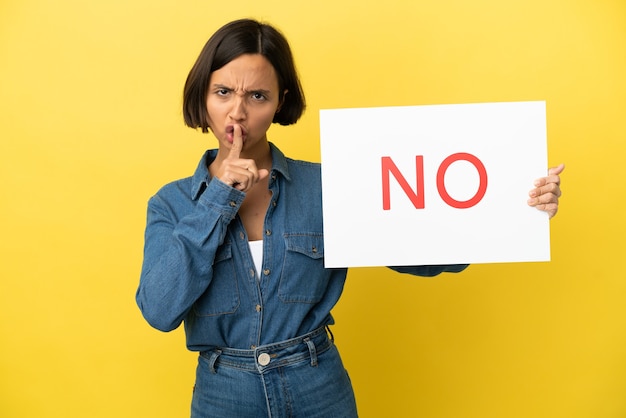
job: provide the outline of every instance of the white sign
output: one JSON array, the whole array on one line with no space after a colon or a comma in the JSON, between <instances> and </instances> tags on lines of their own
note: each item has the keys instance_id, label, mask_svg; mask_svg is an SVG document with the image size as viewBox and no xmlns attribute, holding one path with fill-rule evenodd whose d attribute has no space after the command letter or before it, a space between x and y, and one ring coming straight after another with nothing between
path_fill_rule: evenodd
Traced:
<instances>
[{"instance_id":1,"label":"white sign","mask_svg":"<svg viewBox=\"0 0 626 418\"><path fill-rule=\"evenodd\" d=\"M528 193L533 187L533 181L547 174L547 153L545 101L322 110L320 110L325 258L326 267L425 265L473 263L549 261L550 257L549 215L527 205Z\"/></svg>"}]
</instances>

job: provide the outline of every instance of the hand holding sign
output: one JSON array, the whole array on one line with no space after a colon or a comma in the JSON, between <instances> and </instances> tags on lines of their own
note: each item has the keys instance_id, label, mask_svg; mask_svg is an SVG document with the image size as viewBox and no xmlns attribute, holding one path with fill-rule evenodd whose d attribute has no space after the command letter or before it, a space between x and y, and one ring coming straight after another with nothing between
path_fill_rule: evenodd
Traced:
<instances>
[{"instance_id":1,"label":"hand holding sign","mask_svg":"<svg viewBox=\"0 0 626 418\"><path fill-rule=\"evenodd\" d=\"M564 164L559 164L561 165L549 169L547 177L543 177L535 181L536 188L531 190L529 193L530 199L528 200L528 204L548 213L551 219L558 211L558 200L561 195L560 184L560 178L559 174L562 173L565 167Z\"/></svg>"}]
</instances>

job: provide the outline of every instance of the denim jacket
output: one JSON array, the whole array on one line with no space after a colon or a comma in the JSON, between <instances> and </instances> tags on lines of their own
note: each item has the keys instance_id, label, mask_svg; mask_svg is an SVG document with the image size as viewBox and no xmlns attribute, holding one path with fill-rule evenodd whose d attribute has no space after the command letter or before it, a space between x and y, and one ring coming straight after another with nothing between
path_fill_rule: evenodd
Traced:
<instances>
[{"instance_id":1,"label":"denim jacket","mask_svg":"<svg viewBox=\"0 0 626 418\"><path fill-rule=\"evenodd\" d=\"M256 271L249 247L247 234L237 214L246 194L210 177L208 166L217 155L217 150L206 151L193 176L168 184L149 200L145 236L144 259L136 300L146 320L154 327L163 331L174 330L184 321L188 349L201 352L215 346L247 349L296 337L333 322L330 312L342 293L347 273L345 268L324 268L324 252L320 164L287 159L274 145L270 144L273 162L269 183L272 198L264 220L263 258L261 272ZM422 276L433 276L443 272L460 272L466 265L435 266L398 267L394 270Z\"/></svg>"}]
</instances>

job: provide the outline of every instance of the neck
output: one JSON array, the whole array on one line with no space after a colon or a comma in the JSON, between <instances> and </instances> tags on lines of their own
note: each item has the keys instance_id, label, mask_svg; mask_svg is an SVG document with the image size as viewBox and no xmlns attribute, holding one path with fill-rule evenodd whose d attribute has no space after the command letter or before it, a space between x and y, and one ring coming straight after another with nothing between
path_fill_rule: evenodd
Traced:
<instances>
[{"instance_id":1,"label":"neck","mask_svg":"<svg viewBox=\"0 0 626 418\"><path fill-rule=\"evenodd\" d=\"M257 169L266 169L270 170L272 165L272 161L271 150L268 141L264 141L254 145L254 148L246 149L245 145L240 155L240 158L245 159L250 159L254 160L257 167Z\"/></svg>"}]
</instances>

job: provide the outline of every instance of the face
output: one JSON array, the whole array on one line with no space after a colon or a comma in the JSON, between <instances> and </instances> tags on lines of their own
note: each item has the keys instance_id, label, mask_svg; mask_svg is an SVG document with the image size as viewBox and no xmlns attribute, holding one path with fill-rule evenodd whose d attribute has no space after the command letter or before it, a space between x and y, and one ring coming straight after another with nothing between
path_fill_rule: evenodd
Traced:
<instances>
[{"instance_id":1,"label":"face","mask_svg":"<svg viewBox=\"0 0 626 418\"><path fill-rule=\"evenodd\" d=\"M208 124L220 144L220 149L229 150L233 140L234 130L236 125L240 126L243 136L243 147L242 152L252 153L258 147L266 147L267 141L266 134L279 107L281 99L278 88L278 82L275 70L266 58L259 54L243 54L211 74L207 96Z\"/></svg>"}]
</instances>

